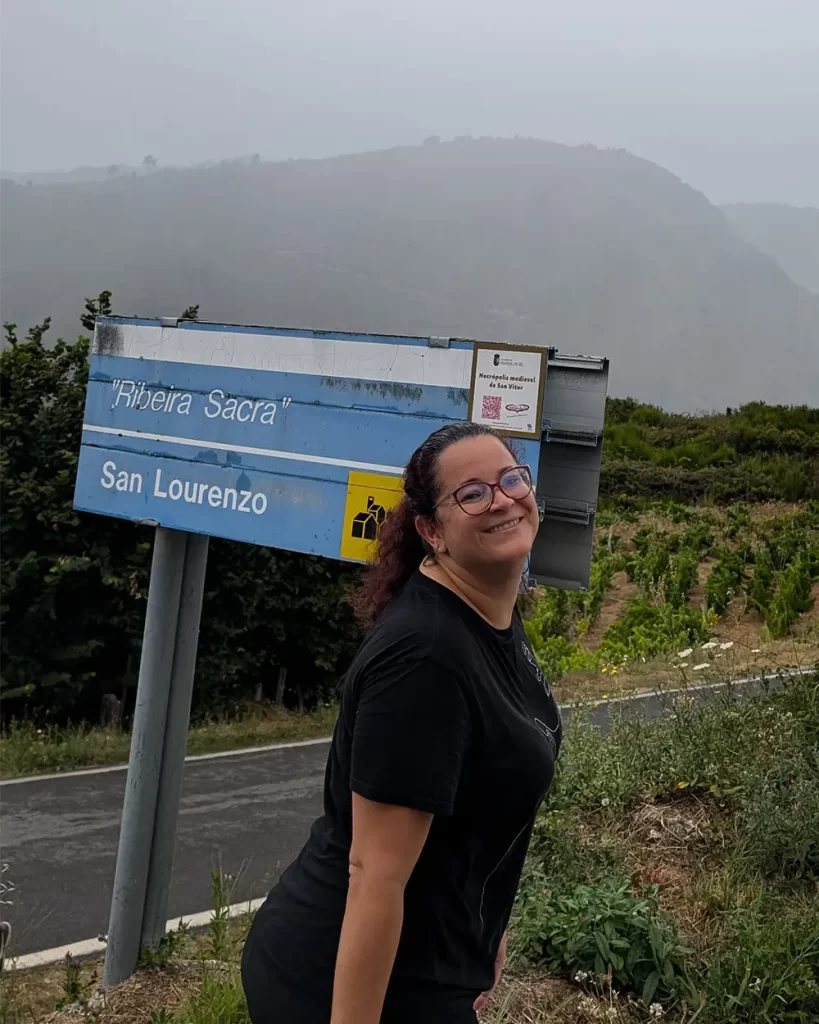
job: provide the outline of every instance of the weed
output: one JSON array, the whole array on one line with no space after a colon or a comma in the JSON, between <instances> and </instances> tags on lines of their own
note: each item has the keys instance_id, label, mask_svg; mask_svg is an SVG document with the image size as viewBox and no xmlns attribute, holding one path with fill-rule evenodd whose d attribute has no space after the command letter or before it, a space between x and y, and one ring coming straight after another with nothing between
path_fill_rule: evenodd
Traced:
<instances>
[{"instance_id":1,"label":"weed","mask_svg":"<svg viewBox=\"0 0 819 1024\"><path fill-rule=\"evenodd\" d=\"M140 954L139 964L141 968L149 970L163 970L178 954L183 943L190 931L183 922L177 930L166 932L153 947L144 947Z\"/></svg>"},{"instance_id":2,"label":"weed","mask_svg":"<svg viewBox=\"0 0 819 1024\"><path fill-rule=\"evenodd\" d=\"M230 904L231 880L222 870L221 865L216 865L211 870L211 888L213 911L209 926L209 952L212 959L220 961L228 959L231 949L229 908Z\"/></svg>"},{"instance_id":3,"label":"weed","mask_svg":"<svg viewBox=\"0 0 819 1024\"><path fill-rule=\"evenodd\" d=\"M247 1008L238 970L233 968L226 977L216 976L208 972L203 973L201 984L198 990L174 1015L174 1024L250 1024Z\"/></svg>"},{"instance_id":4,"label":"weed","mask_svg":"<svg viewBox=\"0 0 819 1024\"><path fill-rule=\"evenodd\" d=\"M67 952L63 964L63 994L56 1002L55 1009L60 1010L81 1000L86 998L90 991L93 983L83 981L81 964L73 958L71 954Z\"/></svg>"}]
</instances>

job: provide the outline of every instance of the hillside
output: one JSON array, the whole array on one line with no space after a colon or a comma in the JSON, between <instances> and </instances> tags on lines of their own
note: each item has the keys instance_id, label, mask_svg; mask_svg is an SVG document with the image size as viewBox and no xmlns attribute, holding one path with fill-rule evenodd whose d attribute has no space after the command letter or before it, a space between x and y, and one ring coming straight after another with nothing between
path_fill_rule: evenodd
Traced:
<instances>
[{"instance_id":1,"label":"hillside","mask_svg":"<svg viewBox=\"0 0 819 1024\"><path fill-rule=\"evenodd\" d=\"M680 410L734 406L756 397L789 404L814 400L819 386L819 299L796 286L774 261L738 238L719 210L669 172L627 153L529 140L461 140L331 159L165 171L95 183L28 187L4 182L2 252L3 318L27 325L51 313L59 334L76 330L77 297L111 288L120 314L171 315L198 301L207 319L354 330L507 338L611 357L611 390Z\"/></svg>"},{"instance_id":2,"label":"hillside","mask_svg":"<svg viewBox=\"0 0 819 1024\"><path fill-rule=\"evenodd\" d=\"M800 208L779 204L742 204L724 204L721 209L739 236L763 252L771 255L795 282L819 295L819 209L811 207Z\"/></svg>"}]
</instances>

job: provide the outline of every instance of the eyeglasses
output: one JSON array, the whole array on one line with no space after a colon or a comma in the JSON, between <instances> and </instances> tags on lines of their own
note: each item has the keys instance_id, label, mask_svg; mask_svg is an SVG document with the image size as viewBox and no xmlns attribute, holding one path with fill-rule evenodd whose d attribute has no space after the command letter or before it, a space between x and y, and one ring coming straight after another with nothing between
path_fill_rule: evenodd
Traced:
<instances>
[{"instance_id":1,"label":"eyeglasses","mask_svg":"<svg viewBox=\"0 0 819 1024\"><path fill-rule=\"evenodd\" d=\"M493 484L481 481L474 481L463 485L453 491L450 495L464 512L471 515L479 515L487 511L493 503L495 490L499 489L503 494L512 499L522 499L532 491L532 479L530 467L526 465L515 465L503 471L497 483ZM446 500L445 497L439 504Z\"/></svg>"}]
</instances>

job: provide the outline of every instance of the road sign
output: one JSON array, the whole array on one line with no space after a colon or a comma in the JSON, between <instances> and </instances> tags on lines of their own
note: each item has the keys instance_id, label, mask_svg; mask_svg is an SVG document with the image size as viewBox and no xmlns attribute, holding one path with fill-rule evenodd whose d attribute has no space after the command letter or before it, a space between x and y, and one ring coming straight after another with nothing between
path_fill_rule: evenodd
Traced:
<instances>
[{"instance_id":1,"label":"road sign","mask_svg":"<svg viewBox=\"0 0 819 1024\"><path fill-rule=\"evenodd\" d=\"M166 327L159 321L111 319L99 321L95 332L75 502L79 509L215 536L332 557L359 557L342 551L343 527L351 471L399 478L410 454L437 426L466 418L473 343L456 340L441 348L430 346L430 339L273 330L185 322ZM537 466L540 441L529 441L525 460Z\"/></svg>"}]
</instances>

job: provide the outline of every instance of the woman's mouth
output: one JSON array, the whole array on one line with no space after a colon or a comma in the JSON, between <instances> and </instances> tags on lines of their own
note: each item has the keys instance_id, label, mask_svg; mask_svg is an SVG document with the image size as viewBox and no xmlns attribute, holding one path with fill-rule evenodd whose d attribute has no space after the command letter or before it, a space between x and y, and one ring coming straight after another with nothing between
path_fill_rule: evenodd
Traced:
<instances>
[{"instance_id":1,"label":"woman's mouth","mask_svg":"<svg viewBox=\"0 0 819 1024\"><path fill-rule=\"evenodd\" d=\"M514 519L502 524L493 527L485 532L492 534L504 532L513 529L522 521L523 517L518 517Z\"/></svg>"}]
</instances>

